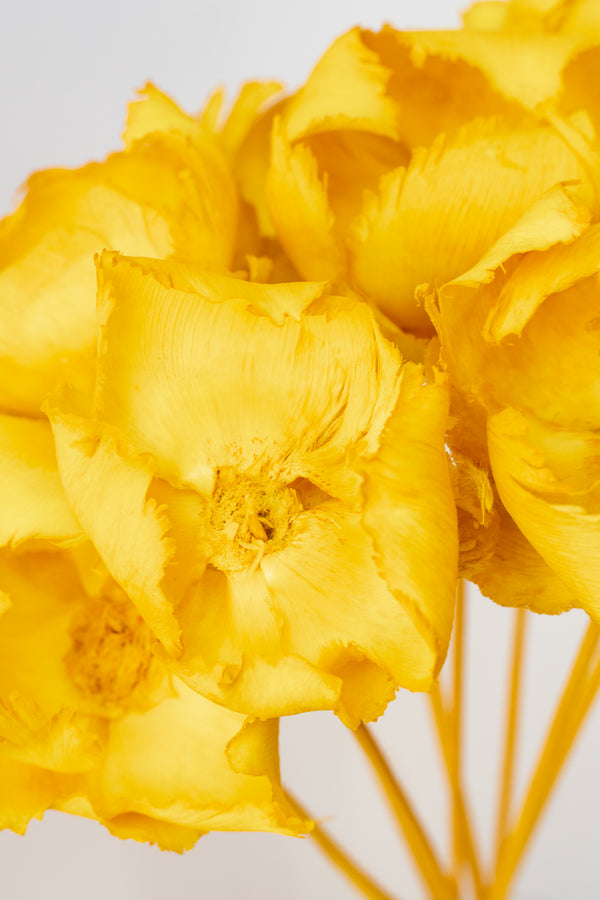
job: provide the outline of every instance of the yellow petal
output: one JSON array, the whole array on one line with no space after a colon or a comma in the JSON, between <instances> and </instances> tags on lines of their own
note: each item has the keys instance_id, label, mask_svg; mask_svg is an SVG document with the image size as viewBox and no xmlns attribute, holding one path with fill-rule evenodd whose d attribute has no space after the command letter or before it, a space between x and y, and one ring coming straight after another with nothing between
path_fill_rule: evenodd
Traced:
<instances>
[{"instance_id":1,"label":"yellow petal","mask_svg":"<svg viewBox=\"0 0 600 900\"><path fill-rule=\"evenodd\" d=\"M322 286L270 286L283 297L276 319L284 308L291 311L278 326L247 301L261 292L261 287L240 281L236 292L229 281L204 283L201 273L195 283L177 268L150 268L153 264L106 255L101 263L100 312L102 332L95 414L118 428L142 452L154 455L158 474L175 484L191 485L207 496L212 492L219 466L258 473L268 465L270 478L284 482L322 470L323 491L348 490L346 452L359 437L366 448L373 447L395 401L399 360L397 352L381 338L367 305L340 298L318 298L296 319L300 306L322 293ZM327 458L327 471L318 462Z\"/></svg>"},{"instance_id":2,"label":"yellow petal","mask_svg":"<svg viewBox=\"0 0 600 900\"><path fill-rule=\"evenodd\" d=\"M464 28L477 31L498 31L502 30L506 22L509 5L505 0L481 0L481 2L477 2L464 12L462 17Z\"/></svg>"},{"instance_id":3,"label":"yellow petal","mask_svg":"<svg viewBox=\"0 0 600 900\"><path fill-rule=\"evenodd\" d=\"M54 430L59 468L66 493L76 514L111 574L137 606L141 614L161 642L172 652L177 652L179 644L179 630L173 615L172 605L165 595L162 584L167 564L174 548L164 537L170 523L161 515L155 500L148 496L154 474L142 464L120 453L113 436L97 428L93 422L73 411L73 401L65 397L47 408Z\"/></svg>"},{"instance_id":4,"label":"yellow petal","mask_svg":"<svg viewBox=\"0 0 600 900\"><path fill-rule=\"evenodd\" d=\"M583 607L595 621L600 621L599 591L600 587L600 496L598 488L600 481L600 443L596 433L573 432L547 424L512 410L508 409L489 419L488 428L489 453L495 481L504 506L526 538L576 598L576 605Z\"/></svg>"},{"instance_id":5,"label":"yellow petal","mask_svg":"<svg viewBox=\"0 0 600 900\"><path fill-rule=\"evenodd\" d=\"M250 204L256 216L260 234L272 238L275 233L267 206L266 187L270 160L272 127L275 116L281 112L283 101L273 102L283 87L275 82L251 82L243 86L219 135L220 141L230 156L232 166L242 198Z\"/></svg>"},{"instance_id":6,"label":"yellow petal","mask_svg":"<svg viewBox=\"0 0 600 900\"><path fill-rule=\"evenodd\" d=\"M519 530L508 514L502 509L494 551L481 560L469 577L479 588L484 595L500 605L511 607L525 607L542 614L558 614L578 605L576 595L542 558Z\"/></svg>"},{"instance_id":7,"label":"yellow petal","mask_svg":"<svg viewBox=\"0 0 600 900\"><path fill-rule=\"evenodd\" d=\"M494 309L501 291L507 282L506 272L512 272L511 258L522 254L545 251L559 244L568 244L584 232L589 222L590 212L570 190L562 186L549 191L527 211L510 231L503 235L481 260L468 272L438 290L438 306L429 303L428 309L441 338L444 356L454 382L467 397L475 397L482 403L494 403L496 394L511 377L510 368L506 368L506 358L492 350L492 345L484 340L483 333L490 311ZM513 348L505 351L515 357L518 352ZM532 306L524 303L523 308L527 315ZM535 387L532 381L527 387Z\"/></svg>"},{"instance_id":8,"label":"yellow petal","mask_svg":"<svg viewBox=\"0 0 600 900\"><path fill-rule=\"evenodd\" d=\"M102 819L102 823L111 834L123 840L130 839L145 843L156 844L160 849L180 853L190 849L196 844L202 833L199 829L167 822L148 816L136 813L125 813L109 819ZM64 811L71 812L70 808Z\"/></svg>"},{"instance_id":9,"label":"yellow petal","mask_svg":"<svg viewBox=\"0 0 600 900\"><path fill-rule=\"evenodd\" d=\"M278 783L277 722L256 722L240 734L245 717L214 704L198 695L180 682L176 682L177 697L167 700L147 713L130 715L113 724L105 764L95 785L91 785L92 802L99 815L108 819L130 813L137 813L163 821L197 829L202 833L212 830L259 830L293 834L308 827L308 823L299 820L288 806ZM227 751L233 740L232 757Z\"/></svg>"},{"instance_id":10,"label":"yellow petal","mask_svg":"<svg viewBox=\"0 0 600 900\"><path fill-rule=\"evenodd\" d=\"M105 723L63 707L51 718L47 717L30 697L12 693L7 700L0 701L0 757L6 756L56 772L73 773L88 771L100 763L104 749Z\"/></svg>"},{"instance_id":11,"label":"yellow petal","mask_svg":"<svg viewBox=\"0 0 600 900\"><path fill-rule=\"evenodd\" d=\"M161 258L172 255L219 268L229 267L233 254L237 224L237 200L233 178L213 138L208 134L200 144L176 135L159 135L123 153L114 154L103 163L92 164L79 170L53 170L33 176L21 208L0 224L0 294L0 405L5 409L39 416L39 404L54 382L67 376L80 381L93 365L96 335L94 254L106 247Z\"/></svg>"},{"instance_id":12,"label":"yellow petal","mask_svg":"<svg viewBox=\"0 0 600 900\"><path fill-rule=\"evenodd\" d=\"M236 156L240 153L252 130L258 123L267 105L274 103L274 98L281 94L283 87L279 82L264 82L254 81L246 83L242 86L223 127L220 133L220 139L230 154Z\"/></svg>"},{"instance_id":13,"label":"yellow petal","mask_svg":"<svg viewBox=\"0 0 600 900\"><path fill-rule=\"evenodd\" d=\"M327 503L306 513L298 523L296 536L281 550L264 557L261 566L275 608L285 624L282 630L287 651L302 657L321 669L344 680L345 666L356 664L365 676L362 690L357 691L354 667L350 666L349 692L341 694L341 702L336 711L354 727L362 718L380 716L398 684L413 689L427 689L436 665L436 650L430 633L403 596L394 595L378 572L373 558L375 549L369 536L362 528L359 514L346 512L339 504ZM371 676L379 670L377 679Z\"/></svg>"},{"instance_id":14,"label":"yellow petal","mask_svg":"<svg viewBox=\"0 0 600 900\"><path fill-rule=\"evenodd\" d=\"M273 129L271 166L267 177L266 192L268 209L279 240L296 269L306 279L336 279L345 269L343 250L334 232L334 216L328 200L326 181L319 176L317 162L309 147L301 143L294 146L289 142L280 123L276 121Z\"/></svg>"},{"instance_id":15,"label":"yellow petal","mask_svg":"<svg viewBox=\"0 0 600 900\"><path fill-rule=\"evenodd\" d=\"M184 113L174 101L151 83L147 83L144 88L138 91L139 99L130 103L127 112L127 119L123 137L124 146L129 147L139 140L154 132L163 132L176 131L180 133L195 136L202 132L202 127L199 121Z\"/></svg>"},{"instance_id":16,"label":"yellow petal","mask_svg":"<svg viewBox=\"0 0 600 900\"><path fill-rule=\"evenodd\" d=\"M73 613L84 596L75 568L69 561L65 551L51 552L13 553L4 550L0 556L0 588L12 601L0 619L0 697L10 704L11 695L33 699L40 712L34 719L40 731L40 715L49 723L63 708L78 709L79 696L69 677L63 661L71 646L70 627Z\"/></svg>"},{"instance_id":17,"label":"yellow petal","mask_svg":"<svg viewBox=\"0 0 600 900\"><path fill-rule=\"evenodd\" d=\"M445 383L424 384L421 367L406 364L403 369L401 388L396 408L386 425L378 453L364 465L363 521L373 541L376 564L397 600L407 611L429 646L425 658L432 667L430 676L435 677L445 658L452 626L457 573L458 545L456 513L444 443L448 412L448 389Z\"/></svg>"},{"instance_id":18,"label":"yellow petal","mask_svg":"<svg viewBox=\"0 0 600 900\"><path fill-rule=\"evenodd\" d=\"M380 62L376 53L371 50L363 39L360 29L354 28L334 41L315 68L304 86L286 106L285 119L285 132L291 141L334 128L347 128L364 130L394 139L398 136L396 122L397 106L385 93L391 72Z\"/></svg>"},{"instance_id":19,"label":"yellow petal","mask_svg":"<svg viewBox=\"0 0 600 900\"><path fill-rule=\"evenodd\" d=\"M56 792L53 776L48 772L22 762L1 758L0 763L0 829L6 828L24 835L31 818L41 819L46 810L53 804Z\"/></svg>"},{"instance_id":20,"label":"yellow petal","mask_svg":"<svg viewBox=\"0 0 600 900\"><path fill-rule=\"evenodd\" d=\"M15 546L30 540L44 541L64 545L82 538L81 528L70 510L59 478L51 429L46 421L40 420L31 420L0 414L0 494L2 498L2 511L0 521L0 546L8 545Z\"/></svg>"},{"instance_id":21,"label":"yellow petal","mask_svg":"<svg viewBox=\"0 0 600 900\"><path fill-rule=\"evenodd\" d=\"M265 577L259 569L226 574L210 567L195 591L191 592L178 610L185 652L174 668L186 683L209 698L232 709L262 718L290 715L312 710L334 708L339 702L342 681L283 646L284 624L269 591Z\"/></svg>"},{"instance_id":22,"label":"yellow petal","mask_svg":"<svg viewBox=\"0 0 600 900\"><path fill-rule=\"evenodd\" d=\"M463 30L449 31L400 32L386 26L379 35L366 35L365 42L379 54L382 62L394 71L389 91L400 105L400 114L411 126L414 110L409 107L418 103L425 107L424 124L431 124L431 115L439 111L438 131L447 131L449 126L462 123L456 119L459 110L469 118L501 112L514 114L514 103L532 111L541 103L556 96L561 88L561 71L582 43L581 37L574 35L541 35ZM408 110L402 108L405 91L414 95L407 100ZM511 104L502 108L501 97Z\"/></svg>"},{"instance_id":23,"label":"yellow petal","mask_svg":"<svg viewBox=\"0 0 600 900\"><path fill-rule=\"evenodd\" d=\"M415 303L415 289L424 282L437 286L448 282L465 273L489 251L499 238L512 228L531 205L548 189L561 180L577 178L581 170L578 160L558 136L549 129L510 130L490 120L469 125L451 138L439 137L429 150L415 151L408 169L398 169L383 177L378 195L371 195L351 232L352 273L361 290L376 301L397 324L408 328L425 330L431 327L427 313Z\"/></svg>"}]
</instances>

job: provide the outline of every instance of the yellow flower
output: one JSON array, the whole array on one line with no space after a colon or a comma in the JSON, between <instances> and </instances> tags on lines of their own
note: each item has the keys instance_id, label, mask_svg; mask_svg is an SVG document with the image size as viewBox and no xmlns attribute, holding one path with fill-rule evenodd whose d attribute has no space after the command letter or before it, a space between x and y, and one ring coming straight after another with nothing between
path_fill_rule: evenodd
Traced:
<instances>
[{"instance_id":1,"label":"yellow flower","mask_svg":"<svg viewBox=\"0 0 600 900\"><path fill-rule=\"evenodd\" d=\"M171 118L165 118L163 130L145 134L131 125L125 136L127 147L100 163L93 163L77 170L56 169L35 174L28 182L26 196L17 211L0 223L0 410L39 416L40 404L52 383L66 377L83 382L93 376L96 334L94 253L110 247L127 253L181 259L227 271L233 261L238 227L238 200L235 182L224 155L212 133L195 122L193 127L170 100Z\"/></svg>"},{"instance_id":2,"label":"yellow flower","mask_svg":"<svg viewBox=\"0 0 600 900\"><path fill-rule=\"evenodd\" d=\"M456 523L444 446L448 390L440 380L425 383L422 366L402 364L398 350L381 336L368 305L329 293L324 283L257 284L182 266L104 254L99 264L100 344L96 387L91 399L67 391L47 407L54 429L61 477L75 514L116 580L131 598L171 659L175 671L195 689L228 707L263 718L331 707L352 724L379 716L399 685L427 690L444 660L451 626L456 568Z\"/></svg>"},{"instance_id":3,"label":"yellow flower","mask_svg":"<svg viewBox=\"0 0 600 900\"><path fill-rule=\"evenodd\" d=\"M600 262L600 226L590 223L590 212L579 191L559 186L530 209L518 224L469 272L440 289L433 311L451 379L461 392L464 404L480 411L480 418L472 417L470 426L458 425L458 439L463 452L492 473L500 500L497 550L475 577L483 590L502 602L531 606L541 611L555 612L581 605L596 621L600 621L597 555L600 538L598 496L600 448L600 342L597 331L600 312L597 283Z\"/></svg>"},{"instance_id":4,"label":"yellow flower","mask_svg":"<svg viewBox=\"0 0 600 900\"><path fill-rule=\"evenodd\" d=\"M540 108L563 89L562 69L581 58L585 41L580 34L536 35L471 31L400 33L386 26L379 34L354 29L334 42L300 91L284 105L275 125L267 194L268 206L279 240L303 278L325 278L346 284L375 303L400 327L426 336L432 333L431 323L415 290L423 283L439 286L468 271L544 192L559 181L582 177L579 159L540 114ZM569 83L570 100L584 89L579 71L568 69L576 83Z\"/></svg>"},{"instance_id":5,"label":"yellow flower","mask_svg":"<svg viewBox=\"0 0 600 900\"><path fill-rule=\"evenodd\" d=\"M109 575L68 510L52 459L52 439L48 423L0 416L0 472L10 474L11 492L3 496L0 562L0 826L24 833L29 820L53 808L98 819L115 835L158 843L163 848L182 851L209 830L263 830L294 834L310 825L299 820L285 802L279 783L276 721L246 724L244 716L211 703L170 674L154 651L155 640L134 606ZM19 510L24 510L11 537L9 527ZM72 544L69 550L52 546L56 540ZM17 467L14 463L17 447L20 451Z\"/></svg>"}]
</instances>

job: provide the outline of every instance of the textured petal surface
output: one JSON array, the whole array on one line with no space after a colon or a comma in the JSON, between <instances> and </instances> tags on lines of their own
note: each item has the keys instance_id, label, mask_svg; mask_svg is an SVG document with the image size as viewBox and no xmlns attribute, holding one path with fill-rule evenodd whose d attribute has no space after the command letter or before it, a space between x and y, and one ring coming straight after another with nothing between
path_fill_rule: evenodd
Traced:
<instances>
[{"instance_id":1,"label":"textured petal surface","mask_svg":"<svg viewBox=\"0 0 600 900\"><path fill-rule=\"evenodd\" d=\"M437 287L465 273L487 253L499 238L513 227L529 207L548 189L561 180L577 178L580 174L580 163L558 136L548 129L507 130L505 125L490 120L468 126L451 138L441 137L427 150L415 152L407 169L398 169L383 177L378 195L372 195L352 230L352 272L360 288L380 305L386 314L401 326L417 329L431 327L426 312L415 303L415 289L425 282Z\"/></svg>"},{"instance_id":2,"label":"textured petal surface","mask_svg":"<svg viewBox=\"0 0 600 900\"><path fill-rule=\"evenodd\" d=\"M397 407L387 423L379 450L364 468L364 523L373 541L378 569L399 601L407 610L435 652L434 676L444 661L452 626L458 555L456 514L444 442L448 411L448 389L444 383L424 384L421 367L405 365Z\"/></svg>"},{"instance_id":3,"label":"textured petal surface","mask_svg":"<svg viewBox=\"0 0 600 900\"><path fill-rule=\"evenodd\" d=\"M59 544L65 544L81 538L81 528L69 508L58 474L52 432L48 423L42 420L31 420L0 414L0 492L2 503L0 518L0 546L10 545L14 546L29 540L44 541Z\"/></svg>"},{"instance_id":4,"label":"textured petal surface","mask_svg":"<svg viewBox=\"0 0 600 900\"><path fill-rule=\"evenodd\" d=\"M180 682L174 682L177 696L166 700L147 713L130 715L112 725L106 760L95 784L90 784L92 804L104 818L111 819L133 813L196 829L201 833L213 830L263 830L292 834L309 827L308 823L298 820L287 805L274 777L278 774L277 722L255 723L240 732L244 724L244 717L214 704L195 693Z\"/></svg>"},{"instance_id":5,"label":"textured petal surface","mask_svg":"<svg viewBox=\"0 0 600 900\"><path fill-rule=\"evenodd\" d=\"M137 606L141 614L157 636L171 652L176 652L179 645L179 630L173 615L172 606L164 594L162 583L173 546L164 536L169 524L162 516L156 502L149 494L153 473L147 467L119 452L114 436L97 429L94 423L75 412L64 397L61 405L54 405L48 410L54 430L60 474L68 497L79 519L111 574Z\"/></svg>"},{"instance_id":6,"label":"textured petal surface","mask_svg":"<svg viewBox=\"0 0 600 900\"><path fill-rule=\"evenodd\" d=\"M201 144L178 134L159 135L123 153L114 154L103 163L92 164L79 170L50 170L31 177L22 207L0 224L0 408L39 416L39 405L53 382L62 379L68 371L71 380L82 379L93 363L96 337L94 254L106 248L161 258L171 255L224 269L232 260L237 224L237 201L233 179L213 138L207 134Z\"/></svg>"},{"instance_id":7,"label":"textured petal surface","mask_svg":"<svg viewBox=\"0 0 600 900\"><path fill-rule=\"evenodd\" d=\"M490 458L495 480L502 502L522 532L542 558L576 596L578 605L583 607L595 621L600 621L599 587L600 557L600 497L598 487L600 483L600 440L596 432L571 432L563 428L555 427L513 410L508 409L489 419L488 434Z\"/></svg>"},{"instance_id":8,"label":"textured petal surface","mask_svg":"<svg viewBox=\"0 0 600 900\"><path fill-rule=\"evenodd\" d=\"M267 178L266 191L268 209L278 237L290 259L304 279L334 279L340 276L346 267L343 248L334 231L335 218L328 198L326 176L322 178L319 174L317 160L309 146L300 143L292 145L280 125L276 121L273 132L271 162Z\"/></svg>"},{"instance_id":9,"label":"textured petal surface","mask_svg":"<svg viewBox=\"0 0 600 900\"><path fill-rule=\"evenodd\" d=\"M175 268L157 268L153 263L106 256L101 267L100 310L102 332L95 414L119 428L141 451L154 454L160 473L175 483L190 485L207 494L213 490L217 467L234 466L239 471L258 471L268 463L271 478L289 481L317 470L319 459L334 460L323 476L322 489L335 492L337 478L346 479L346 452L359 437L366 448L373 446L395 401L399 355L381 338L368 306L347 299L322 297L322 284L270 286L271 294L262 294L265 309L269 296L281 299L271 303L278 326L260 308L261 287L242 282L205 280ZM299 317L299 297L308 308Z\"/></svg>"}]
</instances>

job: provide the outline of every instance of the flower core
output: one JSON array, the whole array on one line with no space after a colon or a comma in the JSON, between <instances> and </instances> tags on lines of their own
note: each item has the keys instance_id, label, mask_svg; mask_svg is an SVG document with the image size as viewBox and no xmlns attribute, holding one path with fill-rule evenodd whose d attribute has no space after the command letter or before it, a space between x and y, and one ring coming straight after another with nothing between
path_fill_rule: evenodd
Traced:
<instances>
[{"instance_id":1,"label":"flower core","mask_svg":"<svg viewBox=\"0 0 600 900\"><path fill-rule=\"evenodd\" d=\"M295 516L303 508L294 489L274 482L270 479L238 474L230 469L221 469L218 474L210 509L208 542L210 564L223 571L237 571L259 563L264 555L282 546L289 532Z\"/></svg>"},{"instance_id":2,"label":"flower core","mask_svg":"<svg viewBox=\"0 0 600 900\"><path fill-rule=\"evenodd\" d=\"M152 660L152 633L133 605L105 596L88 600L74 621L71 631L72 645L64 660L71 679L78 689L93 702L110 707L127 707L129 698L138 687L146 682Z\"/></svg>"}]
</instances>

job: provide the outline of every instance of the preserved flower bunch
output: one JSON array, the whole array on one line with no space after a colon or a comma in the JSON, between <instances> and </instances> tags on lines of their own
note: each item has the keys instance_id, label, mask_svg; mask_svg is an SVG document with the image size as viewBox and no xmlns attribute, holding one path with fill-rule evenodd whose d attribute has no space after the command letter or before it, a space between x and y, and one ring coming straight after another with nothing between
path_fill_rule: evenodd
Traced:
<instances>
[{"instance_id":1,"label":"preserved flower bunch","mask_svg":"<svg viewBox=\"0 0 600 900\"><path fill-rule=\"evenodd\" d=\"M182 852L210 829L310 833L367 896L383 900L385 893L329 840L279 782L278 718L331 709L356 735L382 780L431 898L462 898L466 862L478 900L502 900L564 760L599 686L600 291L599 0L490 0L467 11L464 29L451 32L350 31L334 42L296 94L275 83L248 83L227 113L219 92L193 117L150 84L129 107L122 150L77 170L51 170L31 176L19 209L0 223L0 756L0 826L20 832L51 808L97 819L113 833ZM438 680L450 643L459 577L473 580L490 599L517 610L494 870L483 873L462 786L460 766L460 665L464 600L457 592L453 697L441 695ZM520 813L509 822L526 607L541 614L583 608L591 622ZM439 729L454 811L454 865L447 872L365 725L379 718L400 687L429 694Z\"/></svg>"}]
</instances>

